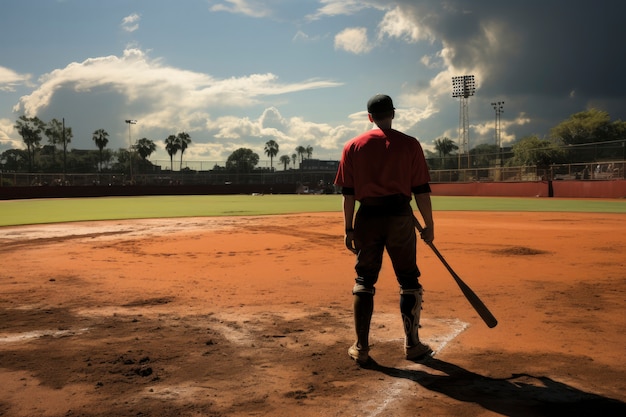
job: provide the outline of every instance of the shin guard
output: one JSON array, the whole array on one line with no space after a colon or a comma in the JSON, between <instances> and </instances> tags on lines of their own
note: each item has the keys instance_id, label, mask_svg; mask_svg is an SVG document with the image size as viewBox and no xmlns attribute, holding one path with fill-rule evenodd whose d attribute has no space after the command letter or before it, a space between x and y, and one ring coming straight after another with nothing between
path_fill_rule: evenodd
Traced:
<instances>
[{"instance_id":1,"label":"shin guard","mask_svg":"<svg viewBox=\"0 0 626 417\"><path fill-rule=\"evenodd\" d=\"M369 336L370 324L373 311L373 292L355 292L353 296L354 298L353 302L354 320L357 341L356 345L358 349L366 351L369 350Z\"/></svg>"},{"instance_id":2,"label":"shin guard","mask_svg":"<svg viewBox=\"0 0 626 417\"><path fill-rule=\"evenodd\" d=\"M418 289L411 289L401 290L400 295L400 308L404 327L405 337L405 346L410 347L415 346L420 344L418 329L419 329L420 317L422 302L423 289L421 287Z\"/></svg>"}]
</instances>

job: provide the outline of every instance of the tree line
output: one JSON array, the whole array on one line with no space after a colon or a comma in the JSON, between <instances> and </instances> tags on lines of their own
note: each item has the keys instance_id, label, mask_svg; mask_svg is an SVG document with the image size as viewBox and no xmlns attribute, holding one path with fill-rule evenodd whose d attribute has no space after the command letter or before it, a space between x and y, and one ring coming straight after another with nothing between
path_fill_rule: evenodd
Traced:
<instances>
[{"instance_id":1,"label":"tree line","mask_svg":"<svg viewBox=\"0 0 626 417\"><path fill-rule=\"evenodd\" d=\"M535 166L543 168L557 164L597 162L598 160L619 159L626 159L626 123L620 120L612 121L608 112L591 109L574 114L551 129L547 138L541 138L535 134L526 136L515 142L510 148L504 149L495 144L480 144L469 150L468 161L471 161L471 168L492 166L497 163L503 166ZM457 169L459 155L457 143L446 137L439 137L434 142L435 152L425 151L433 169ZM467 161L462 167L467 168Z\"/></svg>"},{"instance_id":2,"label":"tree line","mask_svg":"<svg viewBox=\"0 0 626 417\"><path fill-rule=\"evenodd\" d=\"M227 159L224 168L217 165L213 167L213 171L225 171L241 173L248 173L254 171L260 159L258 154L249 148L239 148L232 153ZM306 159L311 159L313 152L313 146L297 146L294 153L290 155L287 154L280 156L279 160L285 172L291 163L295 168L299 160L300 164ZM264 147L264 152L270 159L270 171L274 171L273 160L279 154L280 145L274 140L269 140Z\"/></svg>"},{"instance_id":3,"label":"tree line","mask_svg":"<svg viewBox=\"0 0 626 417\"><path fill-rule=\"evenodd\" d=\"M494 144L480 144L469 150L466 158L461 166L457 143L446 137L434 139L435 152L425 150L431 169L472 168L493 166L498 163L502 166L532 166L545 167L555 164L596 162L605 159L626 159L626 122L619 120L613 122L607 112L593 109L574 114L552 128L547 138L531 135L522 138L506 149ZM36 117L27 117L23 115L16 122L14 127L26 145L26 149L10 149L0 154L1 170L19 172L123 172L134 166L141 172L151 172L156 167L147 159L157 150L157 143L147 138L141 138L127 149L121 148L116 151L107 149L109 134L102 128L93 132L92 138L97 148L97 153L85 150L68 149L73 136L71 127L66 127L63 120L53 119L46 123ZM217 165L212 169L245 173L255 171L259 162L259 156L253 149L239 148L228 157L224 168ZM183 170L183 156L191 142L191 136L184 131L164 139L164 146L170 158L170 170L174 171L174 157L180 152L180 170ZM284 171L312 157L313 146L297 146L294 153L281 155L278 160ZM274 170L274 158L278 157L280 146L275 140L269 140L262 151L270 158L270 171ZM41 145L44 135L48 141L48 145Z\"/></svg>"},{"instance_id":4,"label":"tree line","mask_svg":"<svg viewBox=\"0 0 626 417\"><path fill-rule=\"evenodd\" d=\"M26 150L20 149L11 149L3 152L0 157L2 171L23 172L72 172L76 173L107 172L123 172L129 169L132 175L133 166L141 172L152 172L155 166L147 159L157 150L157 143L145 137L138 140L127 149L122 147L116 151L107 148L109 141L109 133L104 129L98 129L93 132L92 139L97 149L97 159L95 151L68 149L73 136L71 127L66 127L64 120L53 119L47 123L35 116L29 117L23 115L18 118L14 126L26 146ZM235 172L250 172L255 169L259 161L259 155L250 148L239 148L229 156L224 167L215 166L213 170L223 170ZM179 170L183 171L183 155L192 142L189 133L181 132L163 139L165 149L170 158L170 170L174 171L174 158L180 151L180 163ZM304 159L310 159L313 153L313 146L298 146L291 155L281 155L279 161L285 171L292 164L296 166L298 162L302 163ZM273 162L279 151L279 145L274 139L265 143L264 152L270 159L270 170L274 171ZM45 135L48 145L41 145ZM62 151L62 159L58 159L58 152Z\"/></svg>"}]
</instances>

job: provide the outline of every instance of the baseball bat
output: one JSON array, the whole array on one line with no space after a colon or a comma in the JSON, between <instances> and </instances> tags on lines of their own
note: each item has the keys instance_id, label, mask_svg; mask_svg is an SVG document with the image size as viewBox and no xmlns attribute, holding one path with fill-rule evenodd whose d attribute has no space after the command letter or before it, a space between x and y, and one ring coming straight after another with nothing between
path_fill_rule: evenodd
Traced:
<instances>
[{"instance_id":1,"label":"baseball bat","mask_svg":"<svg viewBox=\"0 0 626 417\"><path fill-rule=\"evenodd\" d=\"M452 268L438 250L432 242L425 242L433 251L452 276L466 298L488 327L493 328L498 324L497 320L476 294L460 277ZM415 226L420 233L424 230L419 221L415 217Z\"/></svg>"}]
</instances>

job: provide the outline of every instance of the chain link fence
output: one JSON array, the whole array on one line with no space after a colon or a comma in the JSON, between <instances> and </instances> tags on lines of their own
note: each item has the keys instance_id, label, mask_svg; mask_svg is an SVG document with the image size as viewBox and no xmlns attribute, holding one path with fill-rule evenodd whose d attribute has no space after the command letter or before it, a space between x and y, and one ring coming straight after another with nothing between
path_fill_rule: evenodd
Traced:
<instances>
[{"instance_id":1,"label":"chain link fence","mask_svg":"<svg viewBox=\"0 0 626 417\"><path fill-rule=\"evenodd\" d=\"M221 170L215 171L195 171L191 170L175 171L164 171L152 173L138 173L131 176L126 173L81 174L23 173L0 172L0 184L5 187L16 186L66 186L159 185L208 185L231 184L300 184L315 188L327 188L334 182L335 170L314 170L292 169L276 171L266 170L250 173L232 173ZM588 164L573 164L553 165L547 168L529 167L500 167L469 169L431 170L432 183L479 182L514 182L552 180L602 180L625 179L626 163L623 161Z\"/></svg>"}]
</instances>

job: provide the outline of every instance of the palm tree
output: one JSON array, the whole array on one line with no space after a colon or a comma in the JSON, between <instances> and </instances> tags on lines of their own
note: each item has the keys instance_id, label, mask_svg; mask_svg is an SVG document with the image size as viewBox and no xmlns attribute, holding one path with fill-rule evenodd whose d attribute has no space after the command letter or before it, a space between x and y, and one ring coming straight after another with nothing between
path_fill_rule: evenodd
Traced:
<instances>
[{"instance_id":1,"label":"palm tree","mask_svg":"<svg viewBox=\"0 0 626 417\"><path fill-rule=\"evenodd\" d=\"M297 146L295 150L300 158L300 163L302 163L304 154L306 153L306 148L302 146Z\"/></svg>"},{"instance_id":2,"label":"palm tree","mask_svg":"<svg viewBox=\"0 0 626 417\"><path fill-rule=\"evenodd\" d=\"M305 148L305 152L307 156L307 159L311 159L311 158L313 151L313 147L309 145Z\"/></svg>"},{"instance_id":3,"label":"palm tree","mask_svg":"<svg viewBox=\"0 0 626 417\"><path fill-rule=\"evenodd\" d=\"M279 150L279 146L276 141L272 140L268 140L270 141L266 142L264 150L266 155L270 156L270 170L273 171L273 157L277 155Z\"/></svg>"},{"instance_id":4,"label":"palm tree","mask_svg":"<svg viewBox=\"0 0 626 417\"><path fill-rule=\"evenodd\" d=\"M99 155L100 163L99 170L101 173L103 162L103 152L108 143L108 133L103 129L99 129L94 132L92 138L99 150Z\"/></svg>"},{"instance_id":5,"label":"palm tree","mask_svg":"<svg viewBox=\"0 0 626 417\"><path fill-rule=\"evenodd\" d=\"M136 142L132 149L139 155L141 159L137 162L137 167L139 171L144 170L151 170L153 166L147 159L157 148L156 144L151 140L144 137Z\"/></svg>"},{"instance_id":6,"label":"palm tree","mask_svg":"<svg viewBox=\"0 0 626 417\"><path fill-rule=\"evenodd\" d=\"M297 154L295 153L294 152L291 156L293 167L294 165L294 169L296 167L297 159Z\"/></svg>"},{"instance_id":7,"label":"palm tree","mask_svg":"<svg viewBox=\"0 0 626 417\"><path fill-rule=\"evenodd\" d=\"M439 156L444 158L452 152L459 149L458 147L453 141L446 137L442 137L444 138L439 138L434 141L435 149L439 152Z\"/></svg>"},{"instance_id":8,"label":"palm tree","mask_svg":"<svg viewBox=\"0 0 626 417\"><path fill-rule=\"evenodd\" d=\"M290 163L291 159L288 155L283 155L280 157L280 161L284 166L284 167L285 172L287 168Z\"/></svg>"},{"instance_id":9,"label":"palm tree","mask_svg":"<svg viewBox=\"0 0 626 417\"><path fill-rule=\"evenodd\" d=\"M179 148L178 146L179 146L177 138L175 135L169 135L165 140L165 148L167 152L170 157L171 165L171 171L173 171L173 159L174 155L178 152Z\"/></svg>"},{"instance_id":10,"label":"palm tree","mask_svg":"<svg viewBox=\"0 0 626 417\"><path fill-rule=\"evenodd\" d=\"M137 152L144 161L154 152L156 151L156 145L153 141L146 138L143 138L139 140L135 146Z\"/></svg>"},{"instance_id":11,"label":"palm tree","mask_svg":"<svg viewBox=\"0 0 626 417\"><path fill-rule=\"evenodd\" d=\"M183 155L188 146L191 141L190 135L184 132L179 132L176 138L178 148L181 152L180 167L181 172L182 170Z\"/></svg>"}]
</instances>

